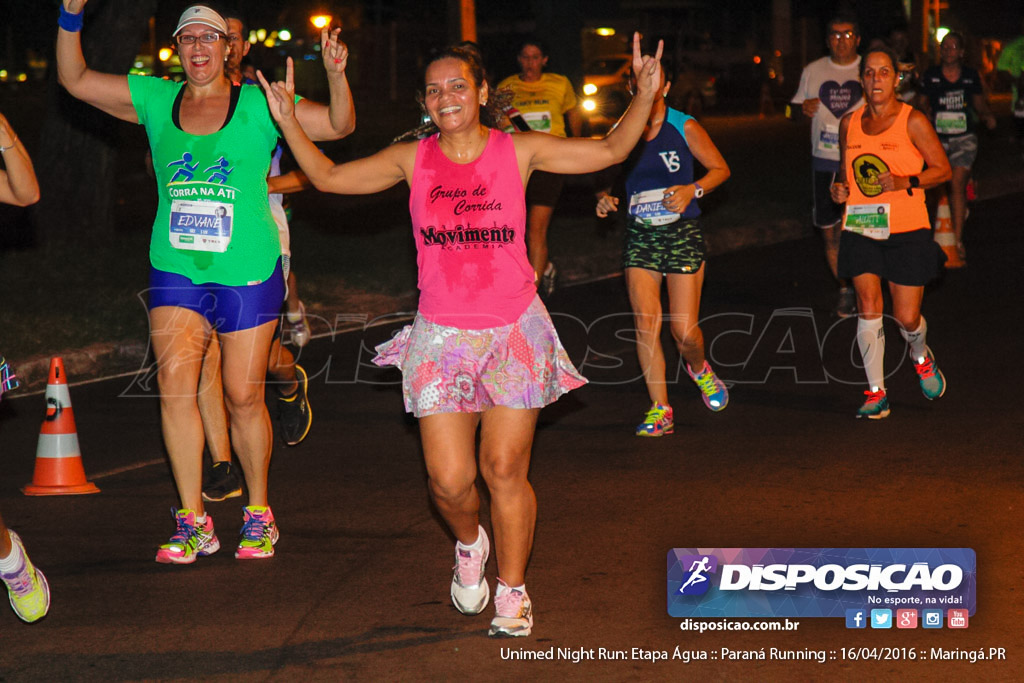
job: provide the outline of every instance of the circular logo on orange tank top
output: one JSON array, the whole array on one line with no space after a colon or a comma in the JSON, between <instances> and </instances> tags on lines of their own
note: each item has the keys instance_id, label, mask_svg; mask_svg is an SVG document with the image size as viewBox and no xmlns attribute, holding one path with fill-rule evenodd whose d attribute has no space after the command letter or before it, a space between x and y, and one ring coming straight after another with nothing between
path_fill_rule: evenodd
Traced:
<instances>
[{"instance_id":1,"label":"circular logo on orange tank top","mask_svg":"<svg viewBox=\"0 0 1024 683\"><path fill-rule=\"evenodd\" d=\"M855 158L852 164L854 179L861 193L867 197L875 197L883 192L878 180L878 176L883 173L889 172L889 167L881 158L872 154L864 154Z\"/></svg>"}]
</instances>

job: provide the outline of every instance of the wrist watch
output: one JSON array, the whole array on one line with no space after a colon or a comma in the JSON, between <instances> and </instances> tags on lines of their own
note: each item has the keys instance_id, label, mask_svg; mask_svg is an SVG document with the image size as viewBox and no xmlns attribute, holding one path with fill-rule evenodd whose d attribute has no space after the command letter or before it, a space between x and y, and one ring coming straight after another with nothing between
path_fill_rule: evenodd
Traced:
<instances>
[{"instance_id":1,"label":"wrist watch","mask_svg":"<svg viewBox=\"0 0 1024 683\"><path fill-rule=\"evenodd\" d=\"M909 177L909 183L910 187L915 189L920 187L920 181L919 177L915 175Z\"/></svg>"},{"instance_id":2,"label":"wrist watch","mask_svg":"<svg viewBox=\"0 0 1024 683\"><path fill-rule=\"evenodd\" d=\"M703 197L705 192L703 187L698 183L694 181L693 185L695 189L694 193L694 197L698 199Z\"/></svg>"}]
</instances>

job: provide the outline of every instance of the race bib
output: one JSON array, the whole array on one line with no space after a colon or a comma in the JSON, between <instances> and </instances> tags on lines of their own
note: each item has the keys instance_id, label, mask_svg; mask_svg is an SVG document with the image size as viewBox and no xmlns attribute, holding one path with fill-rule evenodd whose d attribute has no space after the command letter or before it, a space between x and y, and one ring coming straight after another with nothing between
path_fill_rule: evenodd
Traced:
<instances>
[{"instance_id":1,"label":"race bib","mask_svg":"<svg viewBox=\"0 0 1024 683\"><path fill-rule=\"evenodd\" d=\"M535 131L550 132L552 127L551 120L551 116L550 112L531 112L522 114L523 119L527 122L531 129Z\"/></svg>"},{"instance_id":2,"label":"race bib","mask_svg":"<svg viewBox=\"0 0 1024 683\"><path fill-rule=\"evenodd\" d=\"M966 113L962 112L938 112L936 115L936 132L941 135L953 135L962 134L967 131L967 120Z\"/></svg>"},{"instance_id":3,"label":"race bib","mask_svg":"<svg viewBox=\"0 0 1024 683\"><path fill-rule=\"evenodd\" d=\"M838 127L825 123L819 132L819 138L816 145L819 152L839 153L839 132Z\"/></svg>"},{"instance_id":4,"label":"race bib","mask_svg":"<svg viewBox=\"0 0 1024 683\"><path fill-rule=\"evenodd\" d=\"M226 251L231 240L231 229L233 217L233 204L214 201L196 200L172 200L171 205L169 235L170 242L173 247L179 249L222 253Z\"/></svg>"},{"instance_id":5,"label":"race bib","mask_svg":"<svg viewBox=\"0 0 1024 683\"><path fill-rule=\"evenodd\" d=\"M876 240L887 240L890 233L890 204L868 204L866 205L847 205L844 221L843 229Z\"/></svg>"},{"instance_id":6,"label":"race bib","mask_svg":"<svg viewBox=\"0 0 1024 683\"><path fill-rule=\"evenodd\" d=\"M635 193L630 197L629 214L647 224L656 226L669 224L678 220L682 216L665 208L662 202L667 188L661 188Z\"/></svg>"}]
</instances>

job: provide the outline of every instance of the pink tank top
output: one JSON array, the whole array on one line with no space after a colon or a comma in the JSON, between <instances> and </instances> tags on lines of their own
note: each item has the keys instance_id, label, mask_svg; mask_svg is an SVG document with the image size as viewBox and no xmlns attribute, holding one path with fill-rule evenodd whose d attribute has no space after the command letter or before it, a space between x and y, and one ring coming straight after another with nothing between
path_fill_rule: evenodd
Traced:
<instances>
[{"instance_id":1,"label":"pink tank top","mask_svg":"<svg viewBox=\"0 0 1024 683\"><path fill-rule=\"evenodd\" d=\"M433 323L466 329L484 329L514 323L528 307L536 294L533 270L527 258L525 239L526 208L523 187L511 135L491 129L484 152L472 163L458 164L448 159L440 148L437 134L419 141L411 186L410 211L417 248L418 284L420 290L419 313Z\"/></svg>"}]
</instances>

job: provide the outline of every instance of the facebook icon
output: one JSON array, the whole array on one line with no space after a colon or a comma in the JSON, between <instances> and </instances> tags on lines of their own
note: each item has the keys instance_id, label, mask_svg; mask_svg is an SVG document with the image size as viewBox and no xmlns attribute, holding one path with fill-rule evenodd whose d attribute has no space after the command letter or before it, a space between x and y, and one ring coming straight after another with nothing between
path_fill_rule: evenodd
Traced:
<instances>
[{"instance_id":1,"label":"facebook icon","mask_svg":"<svg viewBox=\"0 0 1024 683\"><path fill-rule=\"evenodd\" d=\"M861 629L867 627L867 621L866 610L862 609L846 609L846 628Z\"/></svg>"}]
</instances>

